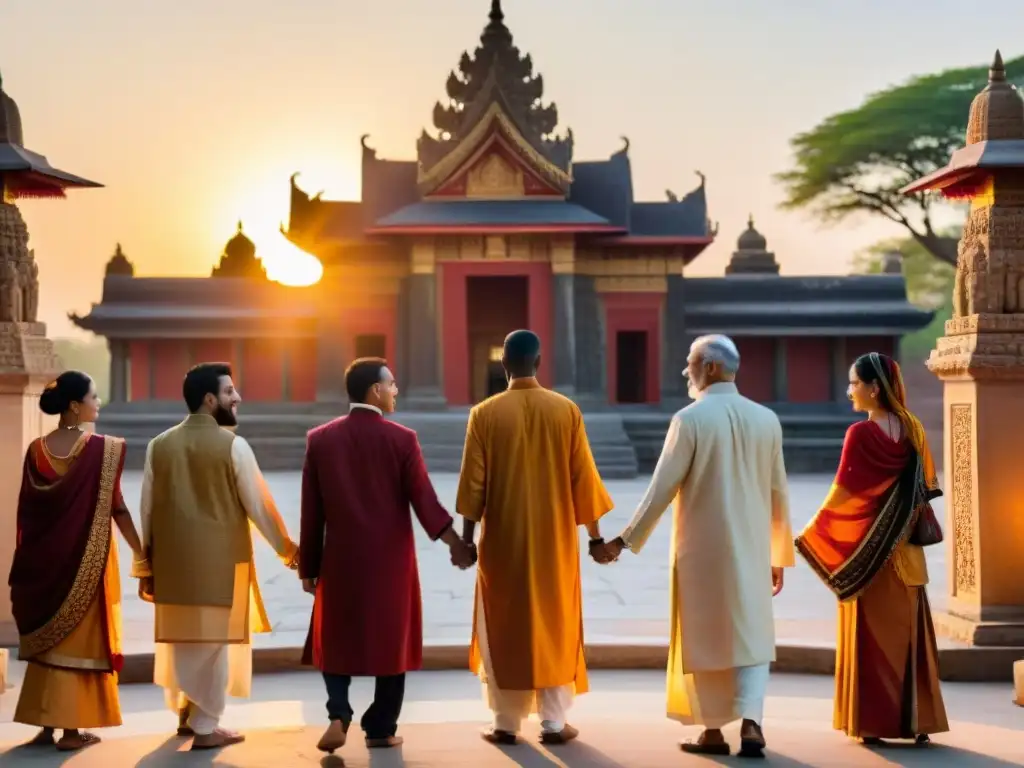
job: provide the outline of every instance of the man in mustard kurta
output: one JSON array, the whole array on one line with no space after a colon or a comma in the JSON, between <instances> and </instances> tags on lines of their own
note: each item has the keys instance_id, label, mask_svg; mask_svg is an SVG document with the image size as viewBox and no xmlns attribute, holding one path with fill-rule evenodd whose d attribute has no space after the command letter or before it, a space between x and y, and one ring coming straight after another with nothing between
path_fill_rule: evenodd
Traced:
<instances>
[{"instance_id":1,"label":"man in mustard kurta","mask_svg":"<svg viewBox=\"0 0 1024 768\"><path fill-rule=\"evenodd\" d=\"M470 414L456 506L465 520L464 539L472 544L475 523L482 523L473 633L470 655L471 669L481 677L495 722L483 735L492 743L515 743L523 719L533 712L539 712L544 743L564 743L579 734L565 719L574 695L587 691L587 675L584 661L578 538L578 526L585 525L591 537L591 555L604 563L608 558L606 545L601 539L597 521L613 507L592 457L580 410L571 400L540 386L535 376L540 364L540 339L529 331L515 331L506 338L502 362L509 380L508 390L474 407Z\"/></svg>"},{"instance_id":2,"label":"man in mustard kurta","mask_svg":"<svg viewBox=\"0 0 1024 768\"><path fill-rule=\"evenodd\" d=\"M211 749L242 741L242 735L219 728L226 695L248 697L251 684L251 632L271 631L260 597L254 566L250 522L264 537L288 567L297 567L297 546L288 535L248 442L233 433L240 397L233 383L229 365L204 363L188 371L182 390L190 414L182 423L153 439L147 450L143 479L141 509L144 545L150 558L136 567L143 579L143 597L155 603L155 659L154 682L164 688L169 706L180 714L178 735L194 735L192 749Z\"/></svg>"}]
</instances>

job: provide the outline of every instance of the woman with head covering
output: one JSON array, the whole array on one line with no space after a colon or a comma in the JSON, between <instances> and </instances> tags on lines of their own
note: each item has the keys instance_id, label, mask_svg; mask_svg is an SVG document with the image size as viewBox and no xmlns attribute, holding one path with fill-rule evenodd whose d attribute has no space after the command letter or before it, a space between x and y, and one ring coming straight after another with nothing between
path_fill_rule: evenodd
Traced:
<instances>
[{"instance_id":1,"label":"woman with head covering","mask_svg":"<svg viewBox=\"0 0 1024 768\"><path fill-rule=\"evenodd\" d=\"M928 735L949 730L939 684L937 647L926 590L928 575L922 547L941 541L941 534L928 501L940 495L931 454L921 422L907 409L905 390L899 365L886 355L872 353L859 357L850 369L848 394L856 411L867 413L868 418L851 426L846 435L838 471L825 503L796 540L797 548L839 600L834 727L870 745L881 745L883 739L912 739L921 745L929 743Z\"/></svg>"},{"instance_id":2,"label":"woman with head covering","mask_svg":"<svg viewBox=\"0 0 1024 768\"><path fill-rule=\"evenodd\" d=\"M55 729L64 731L56 749L70 752L97 743L99 738L81 729L121 725L117 678L124 659L121 652L120 575L112 523L116 524L137 556L141 556L141 542L121 494L120 480L125 454L124 440L87 433L82 427L96 420L100 403L93 380L83 372L67 371L45 388L38 402L43 413L59 416L58 428L31 443L26 454L17 515L17 542L9 581L13 615L19 631L19 657L28 663L14 717L14 721L43 728L31 743L38 746L53 745Z\"/></svg>"}]
</instances>

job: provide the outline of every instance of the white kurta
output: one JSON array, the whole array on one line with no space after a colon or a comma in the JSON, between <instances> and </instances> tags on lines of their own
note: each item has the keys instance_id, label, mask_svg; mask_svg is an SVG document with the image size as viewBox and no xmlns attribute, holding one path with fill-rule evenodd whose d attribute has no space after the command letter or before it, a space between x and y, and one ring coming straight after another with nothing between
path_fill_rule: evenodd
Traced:
<instances>
[{"instance_id":1,"label":"white kurta","mask_svg":"<svg viewBox=\"0 0 1024 768\"><path fill-rule=\"evenodd\" d=\"M652 480L622 538L634 554L642 549L668 505L675 499L671 554L671 635L668 677L668 714L675 719L716 728L737 718L759 713L767 676L766 666L775 659L771 567L793 567L795 560L779 419L771 410L741 396L733 383L717 383L704 390L695 402L674 415ZM757 682L762 681L760 698L756 694Z\"/></svg>"},{"instance_id":2,"label":"white kurta","mask_svg":"<svg viewBox=\"0 0 1024 768\"><path fill-rule=\"evenodd\" d=\"M248 697L251 691L252 665L251 645L247 643L176 643L156 642L153 681L164 689L168 706L177 713L189 700L202 711L193 715L191 725L197 734L212 733L225 709L227 696ZM239 497L250 521L282 559L290 560L298 549L289 536L251 447L243 438L236 436L232 444L231 457ZM239 626L238 632L244 632L244 622L259 623L262 605L258 597L256 577L252 573L253 591L235 595L234 605L228 608L155 605L155 627L158 640L163 634L161 627L170 627L183 621L195 624L183 613L203 611L203 623L210 621L226 626ZM144 470L140 513L144 548L151 547L151 530L153 476L151 450L147 449ZM248 581L239 579L235 583L242 584Z\"/></svg>"}]
</instances>

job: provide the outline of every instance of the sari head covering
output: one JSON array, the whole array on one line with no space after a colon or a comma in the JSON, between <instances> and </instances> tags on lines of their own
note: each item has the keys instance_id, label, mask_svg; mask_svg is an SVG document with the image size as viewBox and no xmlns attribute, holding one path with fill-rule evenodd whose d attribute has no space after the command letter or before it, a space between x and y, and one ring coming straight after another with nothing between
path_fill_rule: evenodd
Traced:
<instances>
[{"instance_id":1,"label":"sari head covering","mask_svg":"<svg viewBox=\"0 0 1024 768\"><path fill-rule=\"evenodd\" d=\"M886 355L871 353L858 359L854 366L859 378L867 383L877 381L880 389L879 403L898 419L903 429L903 438L895 441L876 423L866 420L855 423L847 431L837 472L829 493L821 508L796 540L796 547L817 574L841 601L856 598L890 560L898 547L908 539L920 513L931 498L940 495L932 456L922 424L907 408L905 387L898 364Z\"/></svg>"}]
</instances>

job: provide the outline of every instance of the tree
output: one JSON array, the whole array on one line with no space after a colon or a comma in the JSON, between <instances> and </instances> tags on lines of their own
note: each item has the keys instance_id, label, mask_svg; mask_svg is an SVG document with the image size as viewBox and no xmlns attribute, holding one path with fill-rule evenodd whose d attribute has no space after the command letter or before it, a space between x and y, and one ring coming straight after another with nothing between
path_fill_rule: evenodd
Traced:
<instances>
[{"instance_id":1,"label":"tree","mask_svg":"<svg viewBox=\"0 0 1024 768\"><path fill-rule=\"evenodd\" d=\"M786 187L785 209L812 209L825 221L837 221L860 211L882 216L900 225L932 257L948 264L956 263L956 241L936 231L933 224L934 207L943 203L933 192L907 196L898 193L903 186L946 165L952 151L963 146L971 102L988 81L988 67L982 66L947 70L937 74L915 77L902 85L894 86L868 97L859 108L830 116L810 131L791 138L795 167L775 177ZM1024 56L1005 63L1007 79L1018 86L1024 84Z\"/></svg>"},{"instance_id":2,"label":"tree","mask_svg":"<svg viewBox=\"0 0 1024 768\"><path fill-rule=\"evenodd\" d=\"M939 261L914 237L901 237L883 240L856 254L853 259L853 272L861 274L877 274L883 272L885 255L896 252L901 253L903 260L903 272L906 282L908 299L914 304L926 309L936 309L949 303L954 275L954 267L943 261ZM939 236L955 243L960 239L960 228L940 231Z\"/></svg>"}]
</instances>

